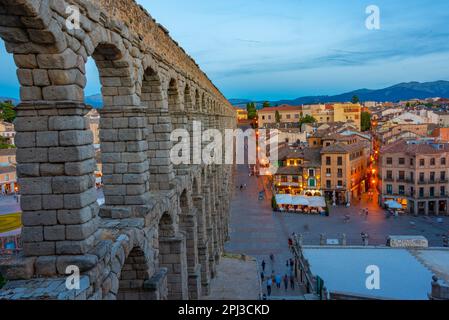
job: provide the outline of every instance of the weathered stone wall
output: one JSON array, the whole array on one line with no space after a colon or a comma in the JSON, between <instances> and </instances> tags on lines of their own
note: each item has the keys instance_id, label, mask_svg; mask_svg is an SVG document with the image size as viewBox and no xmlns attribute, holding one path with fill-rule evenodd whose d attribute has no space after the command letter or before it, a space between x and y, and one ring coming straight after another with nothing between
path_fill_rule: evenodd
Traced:
<instances>
[{"instance_id":1,"label":"weathered stone wall","mask_svg":"<svg viewBox=\"0 0 449 320\"><path fill-rule=\"evenodd\" d=\"M207 293L228 234L227 226L230 194L232 189L232 167L223 165L173 165L169 159L171 146L170 133L175 128L185 128L192 134L192 120L202 121L203 129L235 128L234 111L228 102L196 64L169 36L167 31L155 22L146 11L131 0L0 0L0 36L16 62L22 103L18 107L16 124L17 170L22 192L23 230L23 255L0 260L0 271L10 282L0 294L0 299L195 299ZM92 136L85 116L90 109L84 103L85 65L89 57L94 59L99 71L104 105L100 112L100 128L105 204L99 207L94 183L95 155ZM72 264L81 270L83 285L79 290L69 290L63 285L67 269ZM80 29L69 29L66 23L68 4L80 10Z\"/></svg>"}]
</instances>

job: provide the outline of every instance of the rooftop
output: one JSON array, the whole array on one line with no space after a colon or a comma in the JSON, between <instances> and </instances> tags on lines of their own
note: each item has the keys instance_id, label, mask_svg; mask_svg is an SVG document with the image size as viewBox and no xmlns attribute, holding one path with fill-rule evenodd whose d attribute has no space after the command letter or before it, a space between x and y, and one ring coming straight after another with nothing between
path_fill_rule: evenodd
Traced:
<instances>
[{"instance_id":1,"label":"rooftop","mask_svg":"<svg viewBox=\"0 0 449 320\"><path fill-rule=\"evenodd\" d=\"M441 248L417 249L392 248L388 247L331 247L303 246L303 252L310 265L312 273L321 277L329 291L387 299L416 300L427 300L431 289L432 276L436 275L442 279L449 279L449 250ZM369 275L365 272L368 266L378 266L380 273L380 289L369 290L366 286L366 281Z\"/></svg>"}]
</instances>

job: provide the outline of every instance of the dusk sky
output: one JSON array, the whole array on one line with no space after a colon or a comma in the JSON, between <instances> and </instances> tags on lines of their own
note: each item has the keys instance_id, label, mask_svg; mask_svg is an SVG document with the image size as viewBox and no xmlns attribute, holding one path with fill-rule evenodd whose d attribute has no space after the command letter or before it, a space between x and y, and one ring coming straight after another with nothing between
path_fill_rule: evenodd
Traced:
<instances>
[{"instance_id":1,"label":"dusk sky","mask_svg":"<svg viewBox=\"0 0 449 320\"><path fill-rule=\"evenodd\" d=\"M193 0L189 1L173 0L138 0L156 20L170 30L170 34L194 59L228 98L244 98L262 100L286 99L309 95L336 94L361 88L378 89L401 82L449 80L449 1L399 0L330 0L326 1L308 0ZM2 43L0 47L0 96L18 97L18 83L15 75L15 66L11 55L7 54ZM380 8L380 30L369 30L365 27L366 7L373 4ZM98 76L94 65L91 61L88 66L88 83L85 94L90 95L100 92Z\"/></svg>"}]
</instances>

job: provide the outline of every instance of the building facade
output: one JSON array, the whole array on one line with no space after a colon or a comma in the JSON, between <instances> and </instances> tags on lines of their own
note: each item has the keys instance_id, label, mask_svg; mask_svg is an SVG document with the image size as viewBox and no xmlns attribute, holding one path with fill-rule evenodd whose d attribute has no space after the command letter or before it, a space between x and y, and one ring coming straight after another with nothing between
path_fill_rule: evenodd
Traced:
<instances>
[{"instance_id":1,"label":"building facade","mask_svg":"<svg viewBox=\"0 0 449 320\"><path fill-rule=\"evenodd\" d=\"M380 156L379 174L381 194L379 201L382 206L387 200L394 200L403 205L403 207L408 213L416 215L448 215L449 186L448 182L449 178L449 144L438 142L435 140L426 140L406 141L402 140L396 142L381 149Z\"/></svg>"}]
</instances>

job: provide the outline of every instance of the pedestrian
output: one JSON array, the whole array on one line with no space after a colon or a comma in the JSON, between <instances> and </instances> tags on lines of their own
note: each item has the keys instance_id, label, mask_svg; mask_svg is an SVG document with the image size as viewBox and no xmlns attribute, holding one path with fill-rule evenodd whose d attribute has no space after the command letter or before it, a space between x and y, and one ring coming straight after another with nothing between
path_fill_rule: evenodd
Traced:
<instances>
[{"instance_id":1,"label":"pedestrian","mask_svg":"<svg viewBox=\"0 0 449 320\"><path fill-rule=\"evenodd\" d=\"M290 266L289 265L289 260L287 258L286 263L286 267Z\"/></svg>"},{"instance_id":2,"label":"pedestrian","mask_svg":"<svg viewBox=\"0 0 449 320\"><path fill-rule=\"evenodd\" d=\"M275 272L273 269L271 275L272 282L275 282Z\"/></svg>"},{"instance_id":3,"label":"pedestrian","mask_svg":"<svg viewBox=\"0 0 449 320\"><path fill-rule=\"evenodd\" d=\"M243 185L240 185L240 191L242 191L243 187Z\"/></svg>"},{"instance_id":4,"label":"pedestrian","mask_svg":"<svg viewBox=\"0 0 449 320\"><path fill-rule=\"evenodd\" d=\"M365 212L365 218L368 219L368 210L366 207Z\"/></svg>"},{"instance_id":5,"label":"pedestrian","mask_svg":"<svg viewBox=\"0 0 449 320\"><path fill-rule=\"evenodd\" d=\"M281 287L281 275L277 274L275 277L275 280L276 286L279 290Z\"/></svg>"},{"instance_id":6,"label":"pedestrian","mask_svg":"<svg viewBox=\"0 0 449 320\"><path fill-rule=\"evenodd\" d=\"M270 259L273 264L274 262L274 255L272 252L270 255Z\"/></svg>"},{"instance_id":7,"label":"pedestrian","mask_svg":"<svg viewBox=\"0 0 449 320\"><path fill-rule=\"evenodd\" d=\"M289 237L288 242L289 250L293 245L293 241L291 237L290 239Z\"/></svg>"},{"instance_id":8,"label":"pedestrian","mask_svg":"<svg viewBox=\"0 0 449 320\"><path fill-rule=\"evenodd\" d=\"M265 279L264 273L265 272L261 272L261 281L264 282L264 277Z\"/></svg>"},{"instance_id":9,"label":"pedestrian","mask_svg":"<svg viewBox=\"0 0 449 320\"><path fill-rule=\"evenodd\" d=\"M244 189L248 188L247 187L247 184L246 183L243 185Z\"/></svg>"},{"instance_id":10,"label":"pedestrian","mask_svg":"<svg viewBox=\"0 0 449 320\"><path fill-rule=\"evenodd\" d=\"M294 264L294 260L292 259L290 259L290 269L293 270Z\"/></svg>"},{"instance_id":11,"label":"pedestrian","mask_svg":"<svg viewBox=\"0 0 449 320\"><path fill-rule=\"evenodd\" d=\"M272 279L270 278L268 278L267 283L267 292L268 296L271 296L272 283Z\"/></svg>"},{"instance_id":12,"label":"pedestrian","mask_svg":"<svg viewBox=\"0 0 449 320\"><path fill-rule=\"evenodd\" d=\"M292 276L290 276L290 285L292 290L296 289L295 288L294 277Z\"/></svg>"},{"instance_id":13,"label":"pedestrian","mask_svg":"<svg viewBox=\"0 0 449 320\"><path fill-rule=\"evenodd\" d=\"M264 261L263 259L261 264L263 272L265 272L265 265L266 267L265 259Z\"/></svg>"},{"instance_id":14,"label":"pedestrian","mask_svg":"<svg viewBox=\"0 0 449 320\"><path fill-rule=\"evenodd\" d=\"M286 273L285 276L283 278L284 286L286 292L288 289L288 277Z\"/></svg>"}]
</instances>

